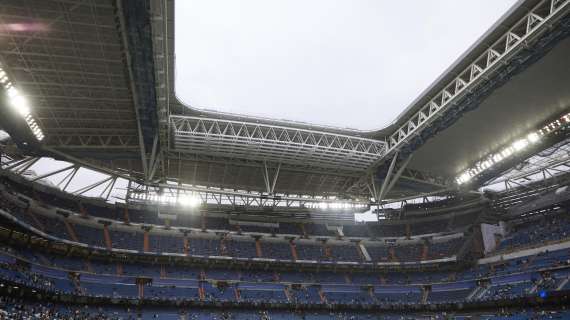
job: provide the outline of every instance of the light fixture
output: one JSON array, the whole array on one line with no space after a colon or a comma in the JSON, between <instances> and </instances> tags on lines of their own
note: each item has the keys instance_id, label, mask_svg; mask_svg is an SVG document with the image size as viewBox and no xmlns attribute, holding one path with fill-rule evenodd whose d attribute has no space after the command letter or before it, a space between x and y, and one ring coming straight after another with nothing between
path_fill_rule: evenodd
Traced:
<instances>
[{"instance_id":1,"label":"light fixture","mask_svg":"<svg viewBox=\"0 0 570 320\"><path fill-rule=\"evenodd\" d=\"M41 129L31 114L31 110L29 104L27 100L21 93L13 84L10 80L8 75L0 64L0 83L3 87L9 100L8 103L19 115L23 117L26 123L38 141L42 141L45 137Z\"/></svg>"},{"instance_id":2,"label":"light fixture","mask_svg":"<svg viewBox=\"0 0 570 320\"><path fill-rule=\"evenodd\" d=\"M457 184L461 185L469 181L474 177L484 171L490 168L497 163L500 162L516 153L526 149L529 145L539 143L543 136L547 135L556 131L562 126L567 123L570 123L570 113L567 113L558 119L554 120L538 130L530 133L523 138L517 140L499 152L485 156L482 160L478 161L474 166L460 173L456 180Z\"/></svg>"},{"instance_id":3,"label":"light fixture","mask_svg":"<svg viewBox=\"0 0 570 320\"><path fill-rule=\"evenodd\" d=\"M197 207L201 204L201 200L200 197L193 195L183 195L178 198L178 203L184 206L191 207Z\"/></svg>"}]
</instances>

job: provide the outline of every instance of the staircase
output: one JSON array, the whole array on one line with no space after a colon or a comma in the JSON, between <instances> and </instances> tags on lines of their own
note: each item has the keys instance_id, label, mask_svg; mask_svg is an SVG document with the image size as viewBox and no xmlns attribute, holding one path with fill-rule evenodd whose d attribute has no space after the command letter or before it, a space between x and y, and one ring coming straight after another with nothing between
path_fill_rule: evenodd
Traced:
<instances>
[{"instance_id":1,"label":"staircase","mask_svg":"<svg viewBox=\"0 0 570 320\"><path fill-rule=\"evenodd\" d=\"M467 296L466 300L469 301L477 300L484 296L484 294L488 291L489 287L487 286L478 286Z\"/></svg>"},{"instance_id":2,"label":"staircase","mask_svg":"<svg viewBox=\"0 0 570 320\"><path fill-rule=\"evenodd\" d=\"M567 277L557 286L556 291L559 291L563 289L566 284L570 281L570 277Z\"/></svg>"},{"instance_id":3,"label":"staircase","mask_svg":"<svg viewBox=\"0 0 570 320\"><path fill-rule=\"evenodd\" d=\"M320 288L318 292L319 293L320 299L322 303L326 303L327 301L326 297L324 293Z\"/></svg>"},{"instance_id":4,"label":"staircase","mask_svg":"<svg viewBox=\"0 0 570 320\"><path fill-rule=\"evenodd\" d=\"M421 302L422 304L426 304L429 296L430 290L428 287L423 287L422 289L422 293Z\"/></svg>"},{"instance_id":5,"label":"staircase","mask_svg":"<svg viewBox=\"0 0 570 320\"><path fill-rule=\"evenodd\" d=\"M80 294L85 294L85 292L84 288L81 287L79 279L73 274L71 274L70 273L69 278L74 286L75 290Z\"/></svg>"},{"instance_id":6,"label":"staircase","mask_svg":"<svg viewBox=\"0 0 570 320\"><path fill-rule=\"evenodd\" d=\"M240 290L238 288L234 288L234 294L236 301L240 301L241 299Z\"/></svg>"},{"instance_id":7,"label":"staircase","mask_svg":"<svg viewBox=\"0 0 570 320\"><path fill-rule=\"evenodd\" d=\"M531 288L529 292L531 294L533 294L537 292L538 291L538 287L543 283L543 279L541 277Z\"/></svg>"},{"instance_id":8,"label":"staircase","mask_svg":"<svg viewBox=\"0 0 570 320\"><path fill-rule=\"evenodd\" d=\"M371 258L371 257L368 252L364 245L361 243L360 242L357 246L359 251L359 253L363 258L363 260L368 262L373 260Z\"/></svg>"},{"instance_id":9,"label":"staircase","mask_svg":"<svg viewBox=\"0 0 570 320\"><path fill-rule=\"evenodd\" d=\"M289 291L289 287L287 286L285 286L284 289L284 293L289 303L290 302L292 301L291 294Z\"/></svg>"}]
</instances>

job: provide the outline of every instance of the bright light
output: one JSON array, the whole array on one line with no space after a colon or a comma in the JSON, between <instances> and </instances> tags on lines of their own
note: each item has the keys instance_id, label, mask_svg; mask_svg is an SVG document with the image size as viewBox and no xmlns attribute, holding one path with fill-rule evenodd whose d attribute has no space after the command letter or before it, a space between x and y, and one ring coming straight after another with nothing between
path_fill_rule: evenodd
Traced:
<instances>
[{"instance_id":1,"label":"bright light","mask_svg":"<svg viewBox=\"0 0 570 320\"><path fill-rule=\"evenodd\" d=\"M9 103L12 108L19 114L23 117L26 123L38 141L42 141L44 139L44 135L41 129L38 125L35 120L31 115L31 111L28 102L24 96L16 89L11 81L10 82L9 76L0 64L0 83L6 91L6 94L9 99Z\"/></svg>"},{"instance_id":2,"label":"bright light","mask_svg":"<svg viewBox=\"0 0 570 320\"><path fill-rule=\"evenodd\" d=\"M30 109L27 101L24 97L20 95L17 95L12 98L10 102L13 107L18 113L24 117L28 116L30 113Z\"/></svg>"},{"instance_id":3,"label":"bright light","mask_svg":"<svg viewBox=\"0 0 570 320\"><path fill-rule=\"evenodd\" d=\"M535 143L539 141L540 139L540 135L537 133L532 133L527 136L528 141L532 142L530 143Z\"/></svg>"},{"instance_id":4,"label":"bright light","mask_svg":"<svg viewBox=\"0 0 570 320\"><path fill-rule=\"evenodd\" d=\"M495 154L493 157L493 161L496 163L502 161L504 159L502 155L500 154Z\"/></svg>"},{"instance_id":5,"label":"bright light","mask_svg":"<svg viewBox=\"0 0 570 320\"><path fill-rule=\"evenodd\" d=\"M528 141L525 139L521 139L519 140L514 142L512 146L516 151L520 151L524 149L528 146Z\"/></svg>"},{"instance_id":6,"label":"bright light","mask_svg":"<svg viewBox=\"0 0 570 320\"><path fill-rule=\"evenodd\" d=\"M529 144L534 144L539 143L542 137L556 131L566 123L570 123L570 112L547 124L539 130L530 133L524 138L517 140L498 153L488 155L478 162L472 167L468 169L456 178L456 183L461 184L466 183L473 177L490 168L495 164L509 157L515 153L523 150L529 146Z\"/></svg>"},{"instance_id":7,"label":"bright light","mask_svg":"<svg viewBox=\"0 0 570 320\"><path fill-rule=\"evenodd\" d=\"M197 207L201 204L201 200L200 197L196 196L182 196L178 198L178 203L184 206L191 207Z\"/></svg>"}]
</instances>

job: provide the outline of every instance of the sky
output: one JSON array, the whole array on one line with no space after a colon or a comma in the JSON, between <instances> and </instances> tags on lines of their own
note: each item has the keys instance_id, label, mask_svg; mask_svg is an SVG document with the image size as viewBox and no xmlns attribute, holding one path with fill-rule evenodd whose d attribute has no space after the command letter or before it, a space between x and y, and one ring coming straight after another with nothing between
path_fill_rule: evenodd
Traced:
<instances>
[{"instance_id":1,"label":"sky","mask_svg":"<svg viewBox=\"0 0 570 320\"><path fill-rule=\"evenodd\" d=\"M183 103L195 108L364 130L380 129L389 124L513 5L517 0L410 0L406 1L360 0L176 0L175 16L176 94Z\"/></svg>"}]
</instances>

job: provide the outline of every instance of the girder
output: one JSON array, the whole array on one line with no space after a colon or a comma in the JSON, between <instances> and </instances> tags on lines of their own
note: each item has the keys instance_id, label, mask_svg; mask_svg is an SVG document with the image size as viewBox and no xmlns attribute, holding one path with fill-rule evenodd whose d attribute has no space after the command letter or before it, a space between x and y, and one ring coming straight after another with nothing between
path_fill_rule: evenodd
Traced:
<instances>
[{"instance_id":1,"label":"girder","mask_svg":"<svg viewBox=\"0 0 570 320\"><path fill-rule=\"evenodd\" d=\"M316 166L362 171L384 154L387 145L382 141L316 131L267 125L254 123L185 116L171 116L171 122L174 132L174 150L182 152L208 154L233 158L244 158L286 163L311 163Z\"/></svg>"}]
</instances>

